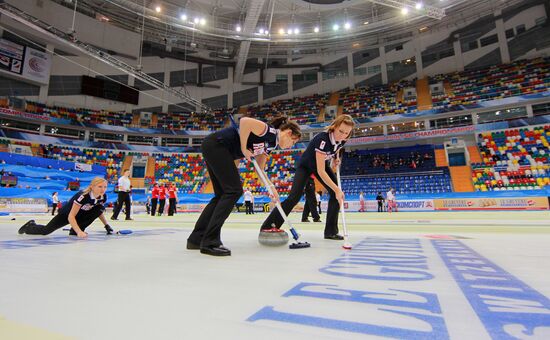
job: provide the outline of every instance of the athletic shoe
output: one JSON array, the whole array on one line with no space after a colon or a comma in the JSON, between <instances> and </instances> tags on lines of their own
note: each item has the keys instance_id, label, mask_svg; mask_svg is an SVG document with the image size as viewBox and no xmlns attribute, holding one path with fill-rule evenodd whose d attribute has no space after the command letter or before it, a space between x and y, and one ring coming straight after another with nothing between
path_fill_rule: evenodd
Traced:
<instances>
[{"instance_id":1,"label":"athletic shoe","mask_svg":"<svg viewBox=\"0 0 550 340\"><path fill-rule=\"evenodd\" d=\"M343 236L336 234L334 235L326 235L325 234L324 239L337 240L343 240L344 238Z\"/></svg>"},{"instance_id":2,"label":"athletic shoe","mask_svg":"<svg viewBox=\"0 0 550 340\"><path fill-rule=\"evenodd\" d=\"M222 244L221 246L217 246L201 247L200 249L200 253L214 256L229 256L231 255L231 251L223 246Z\"/></svg>"},{"instance_id":3,"label":"athletic shoe","mask_svg":"<svg viewBox=\"0 0 550 340\"><path fill-rule=\"evenodd\" d=\"M18 231L19 234L25 234L26 232L26 228L31 225L34 224L35 224L35 220L30 220L24 224Z\"/></svg>"},{"instance_id":4,"label":"athletic shoe","mask_svg":"<svg viewBox=\"0 0 550 340\"><path fill-rule=\"evenodd\" d=\"M128 220L132 221L135 219L131 218L127 218L124 220Z\"/></svg>"},{"instance_id":5,"label":"athletic shoe","mask_svg":"<svg viewBox=\"0 0 550 340\"><path fill-rule=\"evenodd\" d=\"M320 219L315 219L314 222L319 222L319 223L323 221Z\"/></svg>"},{"instance_id":6,"label":"athletic shoe","mask_svg":"<svg viewBox=\"0 0 550 340\"><path fill-rule=\"evenodd\" d=\"M310 222L310 220L308 219L302 219L301 222Z\"/></svg>"}]
</instances>

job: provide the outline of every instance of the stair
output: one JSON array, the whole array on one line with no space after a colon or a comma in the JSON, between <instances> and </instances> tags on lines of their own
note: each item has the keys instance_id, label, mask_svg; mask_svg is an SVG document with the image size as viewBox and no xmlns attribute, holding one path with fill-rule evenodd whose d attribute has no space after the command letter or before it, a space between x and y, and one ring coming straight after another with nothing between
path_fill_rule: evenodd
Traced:
<instances>
[{"instance_id":1,"label":"stair","mask_svg":"<svg viewBox=\"0 0 550 340\"><path fill-rule=\"evenodd\" d=\"M328 106L331 106L338 105L339 97L339 93L337 92L335 92L330 95L328 103Z\"/></svg>"},{"instance_id":2,"label":"stair","mask_svg":"<svg viewBox=\"0 0 550 340\"><path fill-rule=\"evenodd\" d=\"M402 103L404 99L404 91L403 89L399 89L396 94L396 102L398 103Z\"/></svg>"},{"instance_id":3,"label":"stair","mask_svg":"<svg viewBox=\"0 0 550 340\"><path fill-rule=\"evenodd\" d=\"M420 79L418 79L416 83L417 101L418 110L420 111L432 109L432 100L429 86L429 82L427 77Z\"/></svg>"},{"instance_id":4,"label":"stair","mask_svg":"<svg viewBox=\"0 0 550 340\"><path fill-rule=\"evenodd\" d=\"M452 92L452 87L449 81L444 81L443 84L445 92L445 95L450 96L451 96L453 91Z\"/></svg>"},{"instance_id":5,"label":"stair","mask_svg":"<svg viewBox=\"0 0 550 340\"><path fill-rule=\"evenodd\" d=\"M325 108L321 108L320 111L319 115L317 117L317 122L324 122L325 120Z\"/></svg>"},{"instance_id":6,"label":"stair","mask_svg":"<svg viewBox=\"0 0 550 340\"><path fill-rule=\"evenodd\" d=\"M148 177L155 179L155 164L156 162L154 157L150 156L149 156L147 160L147 163L145 172L145 176Z\"/></svg>"},{"instance_id":7,"label":"stair","mask_svg":"<svg viewBox=\"0 0 550 340\"><path fill-rule=\"evenodd\" d=\"M482 163L482 161L481 156L477 147L478 146L469 146L467 147L469 154L471 164L472 163Z\"/></svg>"},{"instance_id":8,"label":"stair","mask_svg":"<svg viewBox=\"0 0 550 340\"><path fill-rule=\"evenodd\" d=\"M471 178L472 174L471 166L453 166L449 168L453 186L453 192L474 192L474 188L473 183Z\"/></svg>"},{"instance_id":9,"label":"stair","mask_svg":"<svg viewBox=\"0 0 550 340\"><path fill-rule=\"evenodd\" d=\"M448 165L445 149L435 149L435 158L436 166L439 167L447 167Z\"/></svg>"}]
</instances>

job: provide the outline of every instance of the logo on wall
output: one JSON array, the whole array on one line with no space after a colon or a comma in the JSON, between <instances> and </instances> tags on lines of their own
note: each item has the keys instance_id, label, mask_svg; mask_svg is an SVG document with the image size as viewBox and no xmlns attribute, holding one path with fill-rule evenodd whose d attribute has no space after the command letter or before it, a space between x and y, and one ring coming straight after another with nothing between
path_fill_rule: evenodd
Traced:
<instances>
[{"instance_id":1,"label":"logo on wall","mask_svg":"<svg viewBox=\"0 0 550 340\"><path fill-rule=\"evenodd\" d=\"M45 71L46 67L45 62L41 59L34 57L29 60L29 65L32 70L36 72L41 72Z\"/></svg>"},{"instance_id":2,"label":"logo on wall","mask_svg":"<svg viewBox=\"0 0 550 340\"><path fill-rule=\"evenodd\" d=\"M20 60L12 59L11 71L17 73L21 73L22 63Z\"/></svg>"}]
</instances>

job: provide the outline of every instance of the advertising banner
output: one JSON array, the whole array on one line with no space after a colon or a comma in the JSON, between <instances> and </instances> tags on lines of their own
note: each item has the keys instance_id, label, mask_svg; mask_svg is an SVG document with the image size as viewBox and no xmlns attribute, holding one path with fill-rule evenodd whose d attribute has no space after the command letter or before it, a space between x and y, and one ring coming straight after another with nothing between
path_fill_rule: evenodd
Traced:
<instances>
[{"instance_id":1,"label":"advertising banner","mask_svg":"<svg viewBox=\"0 0 550 340\"><path fill-rule=\"evenodd\" d=\"M461 127L443 129L439 129L424 131L419 131L404 133L390 135L384 136L379 136L365 137L353 138L349 140L346 145L357 145L381 142L412 140L427 138L453 136L471 133L475 131L475 126L463 126Z\"/></svg>"},{"instance_id":2,"label":"advertising banner","mask_svg":"<svg viewBox=\"0 0 550 340\"><path fill-rule=\"evenodd\" d=\"M48 212L47 199L17 198L0 198L0 212L44 212L42 213Z\"/></svg>"},{"instance_id":3,"label":"advertising banner","mask_svg":"<svg viewBox=\"0 0 550 340\"><path fill-rule=\"evenodd\" d=\"M50 79L51 59L51 55L47 53L39 51L29 47L26 47L25 55L23 64L22 75L24 78L43 84L48 84Z\"/></svg>"},{"instance_id":4,"label":"advertising banner","mask_svg":"<svg viewBox=\"0 0 550 340\"><path fill-rule=\"evenodd\" d=\"M518 198L511 197L509 198L474 198L452 199L434 199L435 210L548 210L549 206L548 197L524 197Z\"/></svg>"},{"instance_id":5,"label":"advertising banner","mask_svg":"<svg viewBox=\"0 0 550 340\"><path fill-rule=\"evenodd\" d=\"M397 205L398 211L434 211L434 201L430 199L417 199L401 200L397 199ZM360 201L346 201L344 208L348 211L353 212L357 212L361 209ZM365 200L365 208L367 212L372 212L378 210L378 205L376 200ZM322 211L326 211L328 207L328 201L322 201L321 208L322 206Z\"/></svg>"}]
</instances>

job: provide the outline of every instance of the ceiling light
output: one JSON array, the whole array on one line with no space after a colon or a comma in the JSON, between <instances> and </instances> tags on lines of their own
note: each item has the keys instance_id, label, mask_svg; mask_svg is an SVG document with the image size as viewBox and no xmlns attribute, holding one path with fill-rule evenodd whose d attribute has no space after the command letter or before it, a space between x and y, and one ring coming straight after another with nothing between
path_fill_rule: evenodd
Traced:
<instances>
[{"instance_id":1,"label":"ceiling light","mask_svg":"<svg viewBox=\"0 0 550 340\"><path fill-rule=\"evenodd\" d=\"M182 21L186 21L187 19L187 15L186 14L182 14L181 13L180 18Z\"/></svg>"},{"instance_id":2,"label":"ceiling light","mask_svg":"<svg viewBox=\"0 0 550 340\"><path fill-rule=\"evenodd\" d=\"M362 24L367 25L369 24L369 21L366 21Z\"/></svg>"},{"instance_id":3,"label":"ceiling light","mask_svg":"<svg viewBox=\"0 0 550 340\"><path fill-rule=\"evenodd\" d=\"M203 26L206 24L206 20L203 18L201 18L200 21L200 25L204 25Z\"/></svg>"},{"instance_id":4,"label":"ceiling light","mask_svg":"<svg viewBox=\"0 0 550 340\"><path fill-rule=\"evenodd\" d=\"M418 2L415 4L415 8L418 10L419 10L423 8L423 4L422 2Z\"/></svg>"},{"instance_id":5,"label":"ceiling light","mask_svg":"<svg viewBox=\"0 0 550 340\"><path fill-rule=\"evenodd\" d=\"M332 28L333 28L334 32L335 31L339 30L339 25L338 24L334 24Z\"/></svg>"},{"instance_id":6,"label":"ceiling light","mask_svg":"<svg viewBox=\"0 0 550 340\"><path fill-rule=\"evenodd\" d=\"M197 24L200 22L200 19L197 17L194 18L194 23Z\"/></svg>"},{"instance_id":7,"label":"ceiling light","mask_svg":"<svg viewBox=\"0 0 550 340\"><path fill-rule=\"evenodd\" d=\"M241 32L242 29L240 25L237 25L236 27L236 31L239 32Z\"/></svg>"},{"instance_id":8,"label":"ceiling light","mask_svg":"<svg viewBox=\"0 0 550 340\"><path fill-rule=\"evenodd\" d=\"M407 15L409 11L410 10L406 7L404 7L401 9L401 13L404 15Z\"/></svg>"},{"instance_id":9,"label":"ceiling light","mask_svg":"<svg viewBox=\"0 0 550 340\"><path fill-rule=\"evenodd\" d=\"M344 27L347 31L348 30L351 28L351 24L348 22L347 21L344 25Z\"/></svg>"},{"instance_id":10,"label":"ceiling light","mask_svg":"<svg viewBox=\"0 0 550 340\"><path fill-rule=\"evenodd\" d=\"M279 30L279 34L284 35L285 33L285 32L284 28L280 28Z\"/></svg>"},{"instance_id":11,"label":"ceiling light","mask_svg":"<svg viewBox=\"0 0 550 340\"><path fill-rule=\"evenodd\" d=\"M295 28L294 30L294 34L299 34L300 32L299 28Z\"/></svg>"},{"instance_id":12,"label":"ceiling light","mask_svg":"<svg viewBox=\"0 0 550 340\"><path fill-rule=\"evenodd\" d=\"M160 6L156 6L155 11L158 13L162 12L161 11L161 7Z\"/></svg>"},{"instance_id":13,"label":"ceiling light","mask_svg":"<svg viewBox=\"0 0 550 340\"><path fill-rule=\"evenodd\" d=\"M262 28L259 29L259 34L264 34L264 29Z\"/></svg>"},{"instance_id":14,"label":"ceiling light","mask_svg":"<svg viewBox=\"0 0 550 340\"><path fill-rule=\"evenodd\" d=\"M289 35L293 33L292 29L289 28L287 31L287 35L288 33Z\"/></svg>"},{"instance_id":15,"label":"ceiling light","mask_svg":"<svg viewBox=\"0 0 550 340\"><path fill-rule=\"evenodd\" d=\"M314 29L314 32L317 33L319 32L319 27L316 26Z\"/></svg>"}]
</instances>

